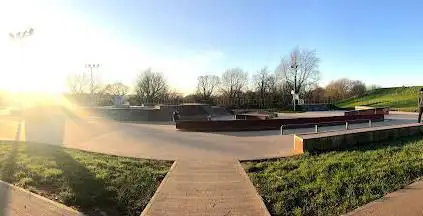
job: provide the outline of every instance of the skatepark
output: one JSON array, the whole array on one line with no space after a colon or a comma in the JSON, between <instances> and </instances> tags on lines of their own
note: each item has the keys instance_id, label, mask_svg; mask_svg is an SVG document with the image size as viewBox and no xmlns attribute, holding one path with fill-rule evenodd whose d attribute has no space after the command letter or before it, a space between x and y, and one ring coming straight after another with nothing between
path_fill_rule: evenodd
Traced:
<instances>
[{"instance_id":1,"label":"skatepark","mask_svg":"<svg viewBox=\"0 0 423 216\"><path fill-rule=\"evenodd\" d=\"M377 137L405 136L420 133L420 127L413 124L416 118L415 114L396 112L387 112L381 109L373 109L361 111L314 111L299 113L272 113L256 111L238 113L219 108L215 112L196 104L178 106L182 120L174 122L169 120L175 107L167 107L162 110L155 108L79 108L75 109L39 108L22 112L17 115L3 111L0 120L0 139L7 141L23 141L29 143L39 143L119 156L174 161L172 166L141 215L178 215L197 214L222 215L226 214L245 215L271 215L261 199L239 161L264 160L292 156L311 150L326 150L339 148L346 143L356 145L372 142ZM79 215L79 213L42 198L31 201L25 191L11 193L9 188L14 186L7 185L2 187L10 197L20 197L10 200L9 207L4 210L7 214L10 209L22 209L21 203L29 203L35 206L47 206L41 214L50 214L52 209L63 214ZM370 135L384 130L386 134ZM369 137L369 140L358 138L358 136ZM185 106L190 112L184 112Z\"/></svg>"},{"instance_id":2,"label":"skatepark","mask_svg":"<svg viewBox=\"0 0 423 216\"><path fill-rule=\"evenodd\" d=\"M95 116L70 116L64 113L56 113L51 115L43 115L42 119L34 118L24 119L14 116L3 115L0 121L0 139L5 140L17 140L49 144L109 154L146 158L172 160L187 158L222 157L240 160L248 160L281 157L293 154L293 134L306 134L315 133L315 125L311 124L305 127L284 129L282 136L280 129L274 130L252 131L229 131L195 132L176 129L174 123L170 121L131 121L121 121ZM416 118L414 114L392 112L381 121L374 121L370 126L375 128L385 126L414 123ZM343 116L346 111L317 111L315 112L293 113L278 113L278 119L307 118L334 116ZM319 126L318 133L323 133L331 131L340 131L345 130L345 122L338 125L326 126ZM360 122L351 121L347 124L349 130L369 127L368 121ZM226 121L244 121L235 119L231 116L226 114L214 118L232 119Z\"/></svg>"}]
</instances>

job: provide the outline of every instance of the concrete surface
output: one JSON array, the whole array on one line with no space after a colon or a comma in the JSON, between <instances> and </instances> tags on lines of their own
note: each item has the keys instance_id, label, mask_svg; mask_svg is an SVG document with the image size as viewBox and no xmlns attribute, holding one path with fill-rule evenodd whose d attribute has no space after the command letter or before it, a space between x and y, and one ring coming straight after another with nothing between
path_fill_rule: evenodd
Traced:
<instances>
[{"instance_id":1,"label":"concrete surface","mask_svg":"<svg viewBox=\"0 0 423 216\"><path fill-rule=\"evenodd\" d=\"M293 147L292 142L293 136L260 136L254 137L236 136L236 134L229 135L207 133L185 132L177 131L173 125L125 123L95 119L83 119L61 118L56 116L38 121L34 120L22 121L21 133L23 134L22 140L45 143L98 152L125 156L173 160L181 158L198 158L213 157L217 156L244 160L270 157L285 156L290 153ZM0 137L9 140L15 140L16 136L17 124L21 121L17 119L15 120L1 121L2 126L11 130L0 131Z\"/></svg>"},{"instance_id":2,"label":"concrete surface","mask_svg":"<svg viewBox=\"0 0 423 216\"><path fill-rule=\"evenodd\" d=\"M378 127L370 127L353 130L346 130L323 133L318 133L303 135L296 135L295 138L294 151L299 153L308 152L315 152L333 150L346 148L360 145L360 146L368 144L392 140L400 139L404 137L413 137L423 135L423 124L415 123L409 124L393 125Z\"/></svg>"},{"instance_id":3,"label":"concrete surface","mask_svg":"<svg viewBox=\"0 0 423 216\"><path fill-rule=\"evenodd\" d=\"M171 124L153 124L125 123L113 121L108 121L96 118L70 118L63 115L56 115L41 119L29 119L22 121L16 118L0 118L0 139L7 140L16 140L20 130L20 140L46 143L91 151L125 156L172 160L188 158L208 158L217 156L242 160L265 158L293 155L293 135L280 136L280 131L228 132L213 133L187 132L175 130L175 126ZM386 116L387 121L374 123L374 127L401 124L416 122L414 115L397 114ZM285 130L285 134L300 134L314 132L314 127L298 129ZM340 112L316 112L291 114L296 116L300 114L307 116L340 115ZM319 131L344 130L344 126L321 127ZM351 128L369 127L367 123L363 124L350 124ZM17 129L21 122L21 130Z\"/></svg>"},{"instance_id":4,"label":"concrete surface","mask_svg":"<svg viewBox=\"0 0 423 216\"><path fill-rule=\"evenodd\" d=\"M379 122L372 122L372 127L382 127L394 125L398 125L416 123L417 121L417 115L407 114L400 114L394 113L396 114L385 115L385 121ZM291 134L303 134L314 133L315 129L312 125L308 128L288 129L284 129L284 134L288 135ZM319 132L327 132L345 130L345 125L337 125L335 126L331 126L319 127ZM368 122L364 123L359 123L349 122L349 129L357 129L370 127L369 126ZM304 115L309 116L315 115L318 116L323 115L324 112L318 112L315 114L309 114L307 113ZM331 111L327 114L337 115L340 113ZM274 131L273 134L280 134L280 131Z\"/></svg>"},{"instance_id":5,"label":"concrete surface","mask_svg":"<svg viewBox=\"0 0 423 216\"><path fill-rule=\"evenodd\" d=\"M169 174L145 211L144 215L168 215L173 212L180 213L175 215L268 215L248 178L236 160L247 160L279 157L293 155L293 135L280 136L280 131L252 132L205 133L195 132L183 132L176 130L174 125L168 124L156 124L124 123L94 118L76 118L58 114L28 119L0 116L0 139L39 142L102 153L135 157L173 160L177 160L175 167ZM395 114L388 117L386 124L396 124L417 121L414 115ZM5 209L25 211L25 205L20 204L26 199L13 194L6 199L14 205ZM290 114L294 116L315 116L340 115L340 112L314 112L310 113ZM43 201L33 199L41 209L47 208ZM49 215L42 213L37 213L31 215ZM291 133L300 133L302 129L298 130ZM3 188L4 199L6 192Z\"/></svg>"},{"instance_id":6,"label":"concrete surface","mask_svg":"<svg viewBox=\"0 0 423 216\"><path fill-rule=\"evenodd\" d=\"M220 158L216 158L216 161L194 160L178 160L170 170L148 205L143 211L142 216L183 215L214 215L218 216L225 215L259 216L266 215L270 215L244 170L238 161L234 160L227 160Z\"/></svg>"},{"instance_id":7,"label":"concrete surface","mask_svg":"<svg viewBox=\"0 0 423 216\"><path fill-rule=\"evenodd\" d=\"M387 195L381 199L370 203L355 210L345 215L348 216L419 216L423 215L423 181L418 181L398 191L391 193Z\"/></svg>"},{"instance_id":8,"label":"concrete surface","mask_svg":"<svg viewBox=\"0 0 423 216\"><path fill-rule=\"evenodd\" d=\"M0 215L3 216L69 216L81 216L84 214L77 212L77 211L58 203L19 188L4 182L0 181Z\"/></svg>"},{"instance_id":9,"label":"concrete surface","mask_svg":"<svg viewBox=\"0 0 423 216\"><path fill-rule=\"evenodd\" d=\"M345 111L315 111L311 112L295 113L278 113L278 118L294 118L311 117L315 117L334 116L343 116Z\"/></svg>"}]
</instances>

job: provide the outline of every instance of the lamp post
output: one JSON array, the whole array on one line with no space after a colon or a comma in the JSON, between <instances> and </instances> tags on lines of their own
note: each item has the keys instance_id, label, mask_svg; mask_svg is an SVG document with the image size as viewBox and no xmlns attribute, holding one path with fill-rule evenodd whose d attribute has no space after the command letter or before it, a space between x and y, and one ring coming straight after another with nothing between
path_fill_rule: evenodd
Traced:
<instances>
[{"instance_id":1,"label":"lamp post","mask_svg":"<svg viewBox=\"0 0 423 216\"><path fill-rule=\"evenodd\" d=\"M32 28L28 28L23 31L13 32L9 32L9 37L12 41L22 43L23 40L33 35L34 33L34 29ZM18 52L17 60L19 64L18 64L23 70L24 66L23 68L24 63L22 47L20 45L18 49L17 47L17 54ZM22 106L22 104L19 105Z\"/></svg>"},{"instance_id":2,"label":"lamp post","mask_svg":"<svg viewBox=\"0 0 423 216\"><path fill-rule=\"evenodd\" d=\"M34 29L33 28L29 28L24 31L22 32L16 32L12 33L14 32L9 33L9 37L14 40L21 40L28 37L32 36L34 32Z\"/></svg>"},{"instance_id":3,"label":"lamp post","mask_svg":"<svg viewBox=\"0 0 423 216\"><path fill-rule=\"evenodd\" d=\"M21 42L26 38L27 38L33 35L34 34L34 30L33 28L30 28L26 29L24 31L12 32L9 33L9 37L12 41ZM22 121L25 121L25 119L21 117L22 118L19 122L17 130L17 139L20 139L21 134L22 130L21 132ZM20 64L23 65L22 48L18 48L18 60ZM30 127L27 126L32 124L28 124L28 120L27 119L25 123L26 131L33 129ZM19 104L19 108L21 109L23 108L23 104L18 99L17 104ZM25 135L27 140L29 141L31 138L32 137L28 137L26 133ZM23 69L23 68L21 65L21 69Z\"/></svg>"},{"instance_id":4,"label":"lamp post","mask_svg":"<svg viewBox=\"0 0 423 216\"><path fill-rule=\"evenodd\" d=\"M295 70L294 75L294 88L291 92L291 93L293 96L293 108L295 112L296 110L296 97L297 91L296 93L297 83L297 73L298 65L296 61L296 57L297 53L295 51L291 56L291 61L292 63L291 68Z\"/></svg>"},{"instance_id":5,"label":"lamp post","mask_svg":"<svg viewBox=\"0 0 423 216\"><path fill-rule=\"evenodd\" d=\"M91 101L93 101L94 91L94 83L93 72L93 68L99 68L100 65L98 64L86 64L85 67L88 68L89 68L90 72L90 95Z\"/></svg>"}]
</instances>

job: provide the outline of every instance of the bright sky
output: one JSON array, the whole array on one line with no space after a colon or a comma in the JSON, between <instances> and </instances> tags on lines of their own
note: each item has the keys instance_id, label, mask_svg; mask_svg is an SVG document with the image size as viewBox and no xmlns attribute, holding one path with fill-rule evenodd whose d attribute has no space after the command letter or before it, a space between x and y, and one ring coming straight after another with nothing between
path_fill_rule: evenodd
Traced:
<instances>
[{"instance_id":1,"label":"bright sky","mask_svg":"<svg viewBox=\"0 0 423 216\"><path fill-rule=\"evenodd\" d=\"M85 64L98 63L101 67L94 72L101 74L102 83L118 81L131 85L135 83L136 74L147 66L164 73L172 86L182 92L187 93L195 88L197 76L205 74L221 74L226 68L240 67L252 73L265 66L272 70L276 67L280 59L296 46L316 49L321 60L322 85L339 78L359 79L371 84L386 86L423 85L423 27L422 1L350 0L302 0L298 1L286 0L142 0L71 0L67 1L53 0L1 0L0 8L0 88L17 90L66 92L66 78L68 74L86 70ZM36 29L34 35L21 41L11 41L7 33L21 31L29 27Z\"/></svg>"}]
</instances>

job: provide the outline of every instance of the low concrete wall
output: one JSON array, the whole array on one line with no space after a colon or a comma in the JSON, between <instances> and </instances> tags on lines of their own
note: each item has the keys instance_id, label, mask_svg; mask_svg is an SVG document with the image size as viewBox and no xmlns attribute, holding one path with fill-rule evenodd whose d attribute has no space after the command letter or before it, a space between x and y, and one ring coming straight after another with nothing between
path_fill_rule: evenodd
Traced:
<instances>
[{"instance_id":1,"label":"low concrete wall","mask_svg":"<svg viewBox=\"0 0 423 216\"><path fill-rule=\"evenodd\" d=\"M385 115L389 114L389 109L383 108L373 108L369 109L357 109L352 111L348 111L344 113L345 116L356 115L364 115L381 114L385 114Z\"/></svg>"},{"instance_id":2,"label":"low concrete wall","mask_svg":"<svg viewBox=\"0 0 423 216\"><path fill-rule=\"evenodd\" d=\"M380 113L380 111L382 108L384 113L386 115L388 115L390 111L390 108L389 107L385 107L377 108L369 106L355 106L355 110L358 111L356 110L360 111L367 110L373 110L374 112L374 109L378 109Z\"/></svg>"},{"instance_id":3,"label":"low concrete wall","mask_svg":"<svg viewBox=\"0 0 423 216\"><path fill-rule=\"evenodd\" d=\"M397 139L404 137L409 137L423 135L423 124L408 124L406 125L399 125L371 128L367 128L345 131L340 131L325 133L294 136L294 150L299 153L308 152L317 152L340 149L345 149L354 146Z\"/></svg>"},{"instance_id":4,"label":"low concrete wall","mask_svg":"<svg viewBox=\"0 0 423 216\"><path fill-rule=\"evenodd\" d=\"M252 114L237 114L236 117L237 120L265 120L270 119L270 116L268 115Z\"/></svg>"},{"instance_id":5,"label":"low concrete wall","mask_svg":"<svg viewBox=\"0 0 423 216\"><path fill-rule=\"evenodd\" d=\"M304 104L302 105L298 105L301 109L303 111L329 111L334 106L331 104Z\"/></svg>"},{"instance_id":6,"label":"low concrete wall","mask_svg":"<svg viewBox=\"0 0 423 216\"><path fill-rule=\"evenodd\" d=\"M86 110L92 113L92 114L111 119L121 121L172 121L172 112L176 109L156 109L134 108L89 108Z\"/></svg>"},{"instance_id":7,"label":"low concrete wall","mask_svg":"<svg viewBox=\"0 0 423 216\"><path fill-rule=\"evenodd\" d=\"M120 121L173 121L173 112L177 110L180 112L180 120L193 120L206 121L209 115L204 108L206 106L198 105L159 105L154 107L93 107L85 108L85 110L92 115L96 115L102 117Z\"/></svg>"},{"instance_id":8,"label":"low concrete wall","mask_svg":"<svg viewBox=\"0 0 423 216\"><path fill-rule=\"evenodd\" d=\"M384 114L378 114L376 115L362 115L340 116L315 117L309 118L301 118L279 119L257 120L234 120L212 121L181 121L176 123L176 128L181 130L196 131L246 131L269 130L279 130L281 125L297 125L301 128L301 124L318 124L336 122L340 122L360 120L366 120L370 119L374 121L379 121L384 120Z\"/></svg>"}]
</instances>

